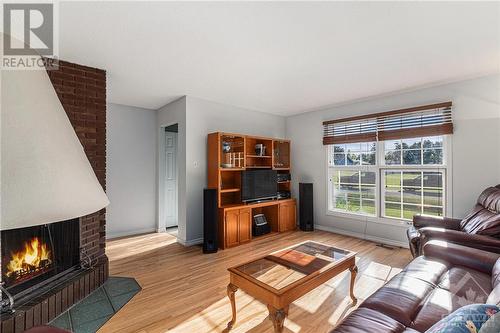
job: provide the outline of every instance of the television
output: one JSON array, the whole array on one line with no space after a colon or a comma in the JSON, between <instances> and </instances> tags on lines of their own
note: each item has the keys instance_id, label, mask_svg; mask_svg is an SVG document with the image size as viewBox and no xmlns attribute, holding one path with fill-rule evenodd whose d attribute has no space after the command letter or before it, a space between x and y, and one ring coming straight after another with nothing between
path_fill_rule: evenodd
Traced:
<instances>
[{"instance_id":1,"label":"television","mask_svg":"<svg viewBox=\"0 0 500 333\"><path fill-rule=\"evenodd\" d=\"M272 199L277 197L277 171L265 169L266 170L248 170L242 172L241 181L241 198L243 202L260 201L258 200Z\"/></svg>"}]
</instances>

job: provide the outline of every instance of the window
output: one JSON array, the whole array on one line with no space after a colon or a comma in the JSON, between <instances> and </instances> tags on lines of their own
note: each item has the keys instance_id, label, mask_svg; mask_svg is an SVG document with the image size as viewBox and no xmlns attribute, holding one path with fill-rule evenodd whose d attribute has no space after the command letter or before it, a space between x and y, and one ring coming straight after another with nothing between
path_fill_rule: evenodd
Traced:
<instances>
[{"instance_id":1,"label":"window","mask_svg":"<svg viewBox=\"0 0 500 333\"><path fill-rule=\"evenodd\" d=\"M376 142L369 142L367 143L359 143L337 144L333 145L333 157L331 161L334 165L338 166L351 165L375 165Z\"/></svg>"},{"instance_id":2,"label":"window","mask_svg":"<svg viewBox=\"0 0 500 333\"><path fill-rule=\"evenodd\" d=\"M328 146L329 184L329 210L339 212L391 219L411 220L415 214L424 214L438 216L444 216L446 207L445 196L446 162L444 152L445 148L446 136L427 137L371 142L336 144Z\"/></svg>"},{"instance_id":3,"label":"window","mask_svg":"<svg viewBox=\"0 0 500 333\"><path fill-rule=\"evenodd\" d=\"M384 141L385 156L385 164L390 165L443 165L443 136L436 136L434 137L415 138L407 139Z\"/></svg>"},{"instance_id":4,"label":"window","mask_svg":"<svg viewBox=\"0 0 500 333\"><path fill-rule=\"evenodd\" d=\"M443 215L444 204L443 171L407 171L383 170L384 192L383 199L384 197L382 216L390 218L407 219L412 219L414 214L423 214L439 216Z\"/></svg>"},{"instance_id":5,"label":"window","mask_svg":"<svg viewBox=\"0 0 500 333\"><path fill-rule=\"evenodd\" d=\"M323 126L323 144L328 147L328 209L331 211L362 215L379 219L411 220L415 214L444 215L447 207L446 200L447 179L449 163L446 153L447 142L453 132L452 101L434 104L324 121Z\"/></svg>"},{"instance_id":6,"label":"window","mask_svg":"<svg viewBox=\"0 0 500 333\"><path fill-rule=\"evenodd\" d=\"M377 142L365 142L363 143L351 143L330 145L329 151L330 179L331 188L330 205L331 210L346 212L356 214L372 216L376 216L377 209L376 198L377 189L376 157Z\"/></svg>"},{"instance_id":7,"label":"window","mask_svg":"<svg viewBox=\"0 0 500 333\"><path fill-rule=\"evenodd\" d=\"M346 169L344 170L336 170L332 172L333 191L334 195L333 200L333 207L338 210L348 212L365 214L374 216L376 212L375 193L376 195L376 176L375 172L366 172Z\"/></svg>"}]
</instances>

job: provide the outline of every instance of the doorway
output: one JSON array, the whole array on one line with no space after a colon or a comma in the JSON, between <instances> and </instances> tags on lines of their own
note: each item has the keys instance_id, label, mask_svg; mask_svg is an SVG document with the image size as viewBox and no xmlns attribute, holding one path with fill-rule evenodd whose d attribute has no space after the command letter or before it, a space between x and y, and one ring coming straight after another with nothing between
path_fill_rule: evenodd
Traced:
<instances>
[{"instance_id":1,"label":"doorway","mask_svg":"<svg viewBox=\"0 0 500 333\"><path fill-rule=\"evenodd\" d=\"M164 206L165 212L164 217L165 221L164 221L167 231L173 233L177 234L178 220L178 123L165 128L165 147L164 154L165 162L164 187Z\"/></svg>"}]
</instances>

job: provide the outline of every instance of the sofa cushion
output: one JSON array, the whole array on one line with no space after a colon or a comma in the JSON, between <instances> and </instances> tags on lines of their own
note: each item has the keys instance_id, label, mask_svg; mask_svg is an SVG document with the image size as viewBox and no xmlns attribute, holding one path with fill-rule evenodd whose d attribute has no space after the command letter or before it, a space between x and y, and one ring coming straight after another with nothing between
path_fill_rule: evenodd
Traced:
<instances>
[{"instance_id":1,"label":"sofa cushion","mask_svg":"<svg viewBox=\"0 0 500 333\"><path fill-rule=\"evenodd\" d=\"M489 187L480 194L476 205L472 212L461 221L460 225L460 229L465 232L472 234L476 234L500 238L500 189L496 187Z\"/></svg>"},{"instance_id":2,"label":"sofa cushion","mask_svg":"<svg viewBox=\"0 0 500 333\"><path fill-rule=\"evenodd\" d=\"M443 289L435 288L422 303L418 312L412 323L411 327L418 331L423 332L430 328L435 323L448 315L461 306L457 302L456 298L454 298L452 293Z\"/></svg>"},{"instance_id":3,"label":"sofa cushion","mask_svg":"<svg viewBox=\"0 0 500 333\"><path fill-rule=\"evenodd\" d=\"M403 271L397 275L375 293L363 302L361 307L369 308L380 312L400 322L410 328L414 317L419 310L419 306L434 288L432 284L426 281L413 277Z\"/></svg>"},{"instance_id":4,"label":"sofa cushion","mask_svg":"<svg viewBox=\"0 0 500 333\"><path fill-rule=\"evenodd\" d=\"M443 275L439 283L438 287L448 291L454 295L457 299L462 300L463 304L464 305L472 303L485 303L488 296L492 290L491 279L489 275L463 267L457 266L459 267L453 267Z\"/></svg>"},{"instance_id":5,"label":"sofa cushion","mask_svg":"<svg viewBox=\"0 0 500 333\"><path fill-rule=\"evenodd\" d=\"M492 289L489 275L463 267L452 267L441 276L440 280L435 289L430 292L428 296L419 307L411 327L419 331L425 331L434 323L456 310L465 305L476 303L485 303Z\"/></svg>"},{"instance_id":6,"label":"sofa cushion","mask_svg":"<svg viewBox=\"0 0 500 333\"><path fill-rule=\"evenodd\" d=\"M467 216L464 219L461 223L461 229L465 232L471 234L475 234L500 238L500 214L492 212L485 208L481 206L477 205L473 211Z\"/></svg>"},{"instance_id":7,"label":"sofa cushion","mask_svg":"<svg viewBox=\"0 0 500 333\"><path fill-rule=\"evenodd\" d=\"M410 327L416 315L421 309L421 305L432 291L436 288L441 281L443 276L448 270L447 264L421 256L415 259L406 266L402 272L395 276L375 293L362 303L361 307L369 308L380 312Z\"/></svg>"},{"instance_id":8,"label":"sofa cushion","mask_svg":"<svg viewBox=\"0 0 500 333\"><path fill-rule=\"evenodd\" d=\"M366 308L358 308L352 312L349 316L345 318L341 324L335 328L334 332L339 333L364 333L369 331L371 333L417 333L412 330L408 330L403 324L377 311Z\"/></svg>"},{"instance_id":9,"label":"sofa cushion","mask_svg":"<svg viewBox=\"0 0 500 333\"><path fill-rule=\"evenodd\" d=\"M430 328L432 324L440 320L454 311L466 305L476 303L485 303L491 291L491 284L489 275L463 267L453 267L443 274L439 283L435 289L431 292L421 305L417 314L411 327L422 332Z\"/></svg>"},{"instance_id":10,"label":"sofa cushion","mask_svg":"<svg viewBox=\"0 0 500 333\"><path fill-rule=\"evenodd\" d=\"M481 205L490 211L494 213L500 213L500 189L497 187L490 187L488 188L482 192L478 199L477 203Z\"/></svg>"},{"instance_id":11,"label":"sofa cushion","mask_svg":"<svg viewBox=\"0 0 500 333\"><path fill-rule=\"evenodd\" d=\"M448 267L447 263L433 259L428 257L421 256L416 258L412 261L402 270L407 276L423 280L432 284L437 285L441 280L443 274L448 271Z\"/></svg>"}]
</instances>

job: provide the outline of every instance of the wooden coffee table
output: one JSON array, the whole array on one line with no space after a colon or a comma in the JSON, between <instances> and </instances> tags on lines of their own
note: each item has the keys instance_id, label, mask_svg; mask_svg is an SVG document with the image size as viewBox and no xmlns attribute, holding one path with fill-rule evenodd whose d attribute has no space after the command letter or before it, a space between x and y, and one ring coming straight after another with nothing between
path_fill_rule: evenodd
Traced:
<instances>
[{"instance_id":1,"label":"wooden coffee table","mask_svg":"<svg viewBox=\"0 0 500 333\"><path fill-rule=\"evenodd\" d=\"M316 242L306 241L284 249L274 252L268 255L228 269L230 274L230 282L227 288L227 293L231 303L232 311L232 319L227 325L228 332L236 323L236 314L235 293L239 288L251 296L268 305L269 318L273 323L275 332L282 332L285 318L288 314L289 305L294 301L339 274L347 270L351 271L350 288L350 296L355 306L357 300L354 295L354 284L356 276L358 270L355 263L355 253Z\"/></svg>"}]
</instances>

